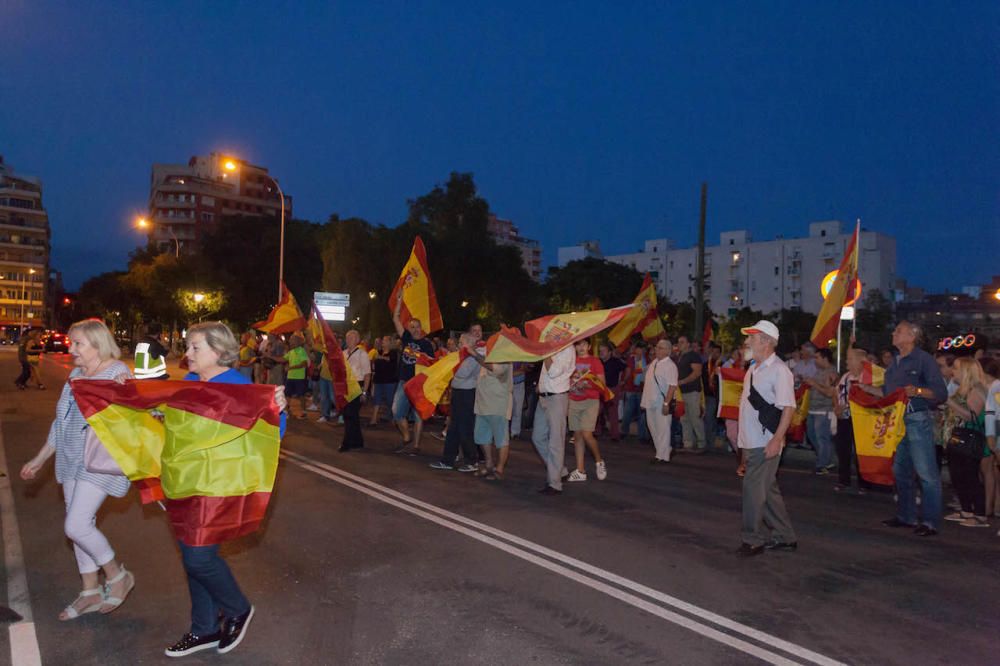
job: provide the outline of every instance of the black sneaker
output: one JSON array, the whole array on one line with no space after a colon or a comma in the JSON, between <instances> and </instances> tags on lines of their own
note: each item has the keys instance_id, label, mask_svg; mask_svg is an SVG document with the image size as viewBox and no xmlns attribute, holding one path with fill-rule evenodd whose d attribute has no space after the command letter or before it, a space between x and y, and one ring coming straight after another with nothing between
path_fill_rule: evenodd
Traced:
<instances>
[{"instance_id":1,"label":"black sneaker","mask_svg":"<svg viewBox=\"0 0 1000 666\"><path fill-rule=\"evenodd\" d=\"M218 653L224 654L236 648L245 636L247 628L254 614L254 606L251 605L250 609L245 613L239 616L232 618L228 618L224 621L220 639L218 645Z\"/></svg>"},{"instance_id":2,"label":"black sneaker","mask_svg":"<svg viewBox=\"0 0 1000 666\"><path fill-rule=\"evenodd\" d=\"M882 524L888 527L897 528L913 528L917 526L915 524L907 523L894 516L894 517L882 521Z\"/></svg>"},{"instance_id":3,"label":"black sneaker","mask_svg":"<svg viewBox=\"0 0 1000 666\"><path fill-rule=\"evenodd\" d=\"M753 546L744 542L736 552L737 557L750 557L759 555L765 552L765 547L762 545Z\"/></svg>"},{"instance_id":4,"label":"black sneaker","mask_svg":"<svg viewBox=\"0 0 1000 666\"><path fill-rule=\"evenodd\" d=\"M797 550L797 541L787 542L772 541L765 544L764 549L771 550L793 552Z\"/></svg>"},{"instance_id":5,"label":"black sneaker","mask_svg":"<svg viewBox=\"0 0 1000 666\"><path fill-rule=\"evenodd\" d=\"M561 495L562 491L554 488L549 485L544 486L538 493L545 495Z\"/></svg>"},{"instance_id":6,"label":"black sneaker","mask_svg":"<svg viewBox=\"0 0 1000 666\"><path fill-rule=\"evenodd\" d=\"M192 633L187 633L177 642L171 646L165 649L165 655L169 657L182 657L200 651L212 648L218 647L220 643L221 632L217 632L212 634L204 636L198 636Z\"/></svg>"}]
</instances>

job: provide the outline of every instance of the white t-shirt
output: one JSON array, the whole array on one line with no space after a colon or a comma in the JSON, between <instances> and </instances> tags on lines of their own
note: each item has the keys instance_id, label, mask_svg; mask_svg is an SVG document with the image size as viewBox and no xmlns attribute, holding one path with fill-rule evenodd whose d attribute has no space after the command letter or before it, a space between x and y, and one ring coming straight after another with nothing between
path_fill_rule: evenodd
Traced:
<instances>
[{"instance_id":1,"label":"white t-shirt","mask_svg":"<svg viewBox=\"0 0 1000 666\"><path fill-rule=\"evenodd\" d=\"M985 428L985 434L988 436L996 436L997 432L997 423L1000 418L1000 379L996 379L987 389Z\"/></svg>"},{"instance_id":2,"label":"white t-shirt","mask_svg":"<svg viewBox=\"0 0 1000 666\"><path fill-rule=\"evenodd\" d=\"M363 387L365 376L371 373L371 362L367 352L362 347L358 346L350 353L344 352L345 358L350 365L354 374L355 378Z\"/></svg>"},{"instance_id":3,"label":"white t-shirt","mask_svg":"<svg viewBox=\"0 0 1000 666\"><path fill-rule=\"evenodd\" d=\"M740 402L738 446L745 449L765 447L773 434L761 425L757 410L749 403L750 385L752 380L754 387L764 400L780 409L796 406L793 375L786 365L776 354L772 354L766 360L754 364L746 374Z\"/></svg>"},{"instance_id":4,"label":"white t-shirt","mask_svg":"<svg viewBox=\"0 0 1000 666\"><path fill-rule=\"evenodd\" d=\"M657 359L651 362L645 374L640 406L646 410L660 409L666 394L671 386L678 387L678 370L674 361L667 357L662 359Z\"/></svg>"},{"instance_id":5,"label":"white t-shirt","mask_svg":"<svg viewBox=\"0 0 1000 666\"><path fill-rule=\"evenodd\" d=\"M564 393L569 391L572 376L576 368L576 352L571 344L552 356L552 362L549 368L542 366L539 378L538 387L539 393Z\"/></svg>"}]
</instances>

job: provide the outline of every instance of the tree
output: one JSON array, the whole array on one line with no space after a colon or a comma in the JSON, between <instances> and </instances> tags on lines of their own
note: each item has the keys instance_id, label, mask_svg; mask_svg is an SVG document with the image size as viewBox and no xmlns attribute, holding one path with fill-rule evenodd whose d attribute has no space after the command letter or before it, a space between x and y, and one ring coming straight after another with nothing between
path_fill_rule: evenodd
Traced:
<instances>
[{"instance_id":1,"label":"tree","mask_svg":"<svg viewBox=\"0 0 1000 666\"><path fill-rule=\"evenodd\" d=\"M816 315L797 309L783 309L769 314L765 317L776 324L780 333L778 351L784 354L796 349L809 340L816 320Z\"/></svg>"},{"instance_id":2,"label":"tree","mask_svg":"<svg viewBox=\"0 0 1000 666\"><path fill-rule=\"evenodd\" d=\"M872 289L864 299L856 314L857 319L858 345L873 351L888 346L890 339L890 333L893 320L893 314L892 303L883 295L879 289Z\"/></svg>"},{"instance_id":3,"label":"tree","mask_svg":"<svg viewBox=\"0 0 1000 666\"><path fill-rule=\"evenodd\" d=\"M753 310L748 307L743 307L721 322L715 340L726 350L731 350L741 343L745 336L741 333L741 329L751 326L765 317L761 311Z\"/></svg>"},{"instance_id":4,"label":"tree","mask_svg":"<svg viewBox=\"0 0 1000 666\"><path fill-rule=\"evenodd\" d=\"M633 268L601 259L588 257L583 259L571 261L563 267L550 267L548 271L548 279L545 285L545 291L549 307L556 312L614 307L628 304L632 302L642 285L643 275Z\"/></svg>"}]
</instances>

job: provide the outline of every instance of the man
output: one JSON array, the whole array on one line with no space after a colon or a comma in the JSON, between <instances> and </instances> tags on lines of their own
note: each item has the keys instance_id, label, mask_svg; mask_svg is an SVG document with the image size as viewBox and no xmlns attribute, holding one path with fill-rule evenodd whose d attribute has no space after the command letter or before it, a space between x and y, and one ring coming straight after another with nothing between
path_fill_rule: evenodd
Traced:
<instances>
[{"instance_id":1,"label":"man","mask_svg":"<svg viewBox=\"0 0 1000 666\"><path fill-rule=\"evenodd\" d=\"M801 346L800 355L800 359L795 365L793 372L796 387L806 380L811 378L816 374L817 370L815 359L816 348L810 343L806 342Z\"/></svg>"},{"instance_id":2,"label":"man","mask_svg":"<svg viewBox=\"0 0 1000 666\"><path fill-rule=\"evenodd\" d=\"M948 398L947 388L938 366L932 356L917 346L922 333L918 325L902 320L893 331L892 342L899 352L886 370L883 391L886 396L900 388L904 389L909 399L904 418L905 433L897 448L893 462L897 497L897 515L882 522L889 527L910 527L919 537L936 535L942 519L942 494L940 474L936 461L933 427L933 408ZM920 520L918 520L913 479L915 473L921 484Z\"/></svg>"},{"instance_id":3,"label":"man","mask_svg":"<svg viewBox=\"0 0 1000 666\"><path fill-rule=\"evenodd\" d=\"M297 419L306 419L306 393L307 385L306 374L308 363L308 355L304 347L304 337L297 333L291 336L289 340L289 349L282 359L282 363L288 366L287 377L285 384L285 394L288 401L288 411ZM297 397L300 411L296 414L292 406L292 397Z\"/></svg>"},{"instance_id":4,"label":"man","mask_svg":"<svg viewBox=\"0 0 1000 666\"><path fill-rule=\"evenodd\" d=\"M363 448L364 444L361 423L360 409L370 386L372 375L370 358L364 347L360 345L361 337L357 330L352 329L345 334L346 348L343 352L346 363L350 365L353 374L361 386L361 394L357 396L346 405L342 411L344 423L344 435L339 451L344 452L354 449Z\"/></svg>"},{"instance_id":5,"label":"man","mask_svg":"<svg viewBox=\"0 0 1000 666\"><path fill-rule=\"evenodd\" d=\"M136 344L134 358L135 378L140 380L151 379L168 379L166 359L167 351L159 341L163 330L159 324L152 323L146 326L146 333L140 342Z\"/></svg>"},{"instance_id":6,"label":"man","mask_svg":"<svg viewBox=\"0 0 1000 666\"><path fill-rule=\"evenodd\" d=\"M464 473L477 471L478 452L474 440L476 388L480 372L480 364L479 357L475 350L475 337L470 333L461 334L459 341L460 347L470 354L459 365L451 382L450 418L441 459L429 465L432 469L445 470L454 469L460 447L465 463L457 470Z\"/></svg>"},{"instance_id":7,"label":"man","mask_svg":"<svg viewBox=\"0 0 1000 666\"><path fill-rule=\"evenodd\" d=\"M510 422L510 439L516 439L519 437L521 431L525 400L526 375L527 363L517 362L513 364L513 383L512 404Z\"/></svg>"},{"instance_id":8,"label":"man","mask_svg":"<svg viewBox=\"0 0 1000 666\"><path fill-rule=\"evenodd\" d=\"M633 421L638 423L637 434L640 441L648 440L648 431L644 416L641 412L641 395L648 363L645 356L646 346L645 342L639 341L632 347L632 353L629 358L625 375L621 380L624 405L624 411L622 420L621 431L623 437L628 436Z\"/></svg>"},{"instance_id":9,"label":"man","mask_svg":"<svg viewBox=\"0 0 1000 666\"><path fill-rule=\"evenodd\" d=\"M602 418L599 422L599 430L601 421L607 429L613 442L621 441L621 434L619 424L619 407L621 403L622 393L620 389L620 381L626 369L625 363L617 356L609 343L604 342L599 345L599 357L603 367L606 384L613 394L613 398L602 404L601 409Z\"/></svg>"},{"instance_id":10,"label":"man","mask_svg":"<svg viewBox=\"0 0 1000 666\"><path fill-rule=\"evenodd\" d=\"M679 386L684 406L684 414L681 419L683 434L683 446L698 454L706 452L706 440L702 399L702 374L703 364L700 355L691 348L691 344L687 336L678 336L678 347L680 354L677 365L679 378Z\"/></svg>"},{"instance_id":11,"label":"man","mask_svg":"<svg viewBox=\"0 0 1000 666\"><path fill-rule=\"evenodd\" d=\"M540 492L547 495L559 495L562 491L562 480L564 465L568 405L568 393L575 368L576 354L572 344L543 360L537 388L538 400L533 423L532 440L535 447L546 466L547 482Z\"/></svg>"},{"instance_id":12,"label":"man","mask_svg":"<svg viewBox=\"0 0 1000 666\"><path fill-rule=\"evenodd\" d=\"M786 434L795 410L794 381L792 373L775 353L780 331L771 321L762 320L740 331L748 336L750 353L755 362L747 372L740 401L738 444L742 450L745 467L742 492L742 543L737 553L741 557L755 556L769 549L793 551L797 548L796 536L785 508L776 477Z\"/></svg>"},{"instance_id":13,"label":"man","mask_svg":"<svg viewBox=\"0 0 1000 666\"><path fill-rule=\"evenodd\" d=\"M512 404L512 363L485 363L479 354L473 354L474 358L480 361L482 368L476 388L474 409L475 417L474 438L482 453L486 463L486 470L482 472L487 480L503 480L509 456L509 422ZM494 449L496 453L496 465L494 466Z\"/></svg>"},{"instance_id":14,"label":"man","mask_svg":"<svg viewBox=\"0 0 1000 666\"><path fill-rule=\"evenodd\" d=\"M722 349L720 345L710 341L708 346L705 370L702 377L705 390L704 425L707 447L710 451L715 448L718 425L718 419L717 415L719 394L718 371L721 364Z\"/></svg>"},{"instance_id":15,"label":"man","mask_svg":"<svg viewBox=\"0 0 1000 666\"><path fill-rule=\"evenodd\" d=\"M663 339L657 342L655 349L655 358L649 368L644 384L641 403L644 409L655 451L651 464L662 464L670 462L672 450L671 444L672 416L671 404L674 399L678 381L677 367L670 358L672 346L669 340Z\"/></svg>"},{"instance_id":16,"label":"man","mask_svg":"<svg viewBox=\"0 0 1000 666\"><path fill-rule=\"evenodd\" d=\"M31 375L31 367L28 357L28 349L29 345L34 344L34 340L38 335L37 329L31 329L26 334L22 334L18 346L18 361L21 367L21 373L15 380L15 386L19 389L24 391L27 387L27 383Z\"/></svg>"},{"instance_id":17,"label":"man","mask_svg":"<svg viewBox=\"0 0 1000 666\"><path fill-rule=\"evenodd\" d=\"M403 388L406 382L415 376L415 366L418 354L424 354L433 358L434 350L432 345L426 337L419 319L411 318L404 327L400 317L403 300L399 297L392 317L395 328L400 338L399 368L398 375L399 379L393 401L393 417L402 436L402 445L396 449L397 454L408 450L412 456L419 452L423 421L412 407ZM411 417L414 422L414 434L411 440L409 429L409 421Z\"/></svg>"}]
</instances>

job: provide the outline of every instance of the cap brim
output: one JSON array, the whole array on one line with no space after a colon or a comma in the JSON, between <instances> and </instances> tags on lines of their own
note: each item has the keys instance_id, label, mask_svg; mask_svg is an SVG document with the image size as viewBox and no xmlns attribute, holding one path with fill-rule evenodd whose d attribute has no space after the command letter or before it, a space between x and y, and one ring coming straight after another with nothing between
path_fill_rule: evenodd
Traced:
<instances>
[{"instance_id":1,"label":"cap brim","mask_svg":"<svg viewBox=\"0 0 1000 666\"><path fill-rule=\"evenodd\" d=\"M757 328L751 327L747 327L749 328L744 328L740 329L740 332L747 335L761 332L761 330Z\"/></svg>"}]
</instances>

